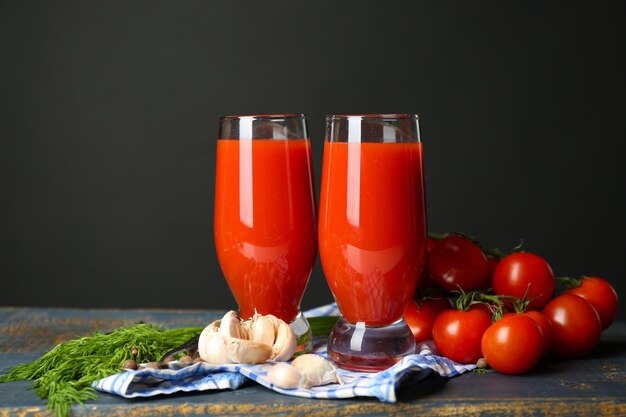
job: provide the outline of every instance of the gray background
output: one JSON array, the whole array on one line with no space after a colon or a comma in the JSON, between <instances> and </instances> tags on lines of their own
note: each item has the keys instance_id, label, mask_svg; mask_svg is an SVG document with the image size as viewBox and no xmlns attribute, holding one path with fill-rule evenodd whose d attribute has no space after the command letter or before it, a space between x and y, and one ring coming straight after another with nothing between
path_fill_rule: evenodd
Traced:
<instances>
[{"instance_id":1,"label":"gray background","mask_svg":"<svg viewBox=\"0 0 626 417\"><path fill-rule=\"evenodd\" d=\"M624 117L626 40L623 1L554 2L534 1L380 1L245 2L241 1L97 1L55 2L0 1L0 305L99 307L230 308L235 305L217 263L212 237L216 120L222 114L301 112L308 114L318 192L325 113L384 112L415 112L421 115L425 154L429 223L431 231L461 231L478 237L485 245L510 249L523 237L527 250L544 256L558 275L596 274L610 280L624 295L625 211ZM318 261L303 302L304 309L332 300Z\"/></svg>"}]
</instances>

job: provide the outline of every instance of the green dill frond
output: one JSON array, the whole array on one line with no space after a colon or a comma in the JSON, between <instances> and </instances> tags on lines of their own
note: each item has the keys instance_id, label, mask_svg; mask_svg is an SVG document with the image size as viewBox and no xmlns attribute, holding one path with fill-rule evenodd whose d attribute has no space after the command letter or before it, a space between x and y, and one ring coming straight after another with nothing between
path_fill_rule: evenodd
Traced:
<instances>
[{"instance_id":1,"label":"green dill frond","mask_svg":"<svg viewBox=\"0 0 626 417\"><path fill-rule=\"evenodd\" d=\"M17 365L0 376L0 383L26 379L34 381L33 386L40 397L48 400L47 406L59 417L66 417L69 413L72 404L80 404L96 398L96 394L91 384L95 381L119 372L121 365L125 360L133 358L138 362L158 361L161 356L173 348L181 344L202 331L202 327L165 330L156 328L149 324L141 323L127 327L120 328L110 333L96 333L92 336L83 337L61 343L31 363ZM136 357L130 352L134 346L137 351Z\"/></svg>"}]
</instances>

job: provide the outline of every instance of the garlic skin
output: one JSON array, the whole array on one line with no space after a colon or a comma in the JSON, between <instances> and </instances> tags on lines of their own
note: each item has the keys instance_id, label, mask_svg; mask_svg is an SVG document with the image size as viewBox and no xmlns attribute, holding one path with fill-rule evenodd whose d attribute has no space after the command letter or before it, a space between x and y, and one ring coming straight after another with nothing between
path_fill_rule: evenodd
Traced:
<instances>
[{"instance_id":1,"label":"garlic skin","mask_svg":"<svg viewBox=\"0 0 626 417\"><path fill-rule=\"evenodd\" d=\"M225 338L230 338L247 339L247 332L241 323L240 319L237 317L235 312L231 310L224 315L220 322L219 331Z\"/></svg>"},{"instance_id":2,"label":"garlic skin","mask_svg":"<svg viewBox=\"0 0 626 417\"><path fill-rule=\"evenodd\" d=\"M312 354L305 354L298 357L292 362L292 366L300 370L300 371L311 383L314 386L324 385L332 383L344 384L339 376L337 371L330 361L318 355Z\"/></svg>"},{"instance_id":3,"label":"garlic skin","mask_svg":"<svg viewBox=\"0 0 626 417\"><path fill-rule=\"evenodd\" d=\"M283 362L273 364L269 370L267 376L268 381L278 387L285 389L307 388L311 388L311 383L302 373L298 368Z\"/></svg>"},{"instance_id":4,"label":"garlic skin","mask_svg":"<svg viewBox=\"0 0 626 417\"><path fill-rule=\"evenodd\" d=\"M224 336L220 333L217 325L220 321L215 321L204 328L199 338L198 345L198 352L201 358L206 362L213 364L229 364L233 362L226 353Z\"/></svg>"},{"instance_id":5,"label":"garlic skin","mask_svg":"<svg viewBox=\"0 0 626 417\"><path fill-rule=\"evenodd\" d=\"M225 340L225 350L228 357L233 363L250 364L257 364L266 362L271 358L273 351L271 346L265 344L242 339L230 338Z\"/></svg>"},{"instance_id":6,"label":"garlic skin","mask_svg":"<svg viewBox=\"0 0 626 417\"><path fill-rule=\"evenodd\" d=\"M273 346L276 338L276 330L274 321L268 317L256 313L250 320L246 321L248 330L249 340L256 342L264 343L270 346Z\"/></svg>"},{"instance_id":7,"label":"garlic skin","mask_svg":"<svg viewBox=\"0 0 626 417\"><path fill-rule=\"evenodd\" d=\"M287 323L273 316L270 316L278 322L275 328L277 327L276 336L273 346L273 351L272 360L277 362L289 360L295 352L297 347L297 342L295 334L293 330Z\"/></svg>"}]
</instances>

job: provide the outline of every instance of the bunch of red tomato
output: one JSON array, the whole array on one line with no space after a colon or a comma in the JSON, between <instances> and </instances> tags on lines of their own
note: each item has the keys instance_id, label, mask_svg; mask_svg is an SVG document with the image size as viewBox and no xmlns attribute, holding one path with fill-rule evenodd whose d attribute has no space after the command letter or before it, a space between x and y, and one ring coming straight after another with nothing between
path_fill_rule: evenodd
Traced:
<instances>
[{"instance_id":1,"label":"bunch of red tomato","mask_svg":"<svg viewBox=\"0 0 626 417\"><path fill-rule=\"evenodd\" d=\"M611 284L599 277L584 277L580 279L562 279L570 288L555 297L556 279L550 266L542 257L526 252L515 252L507 255L497 251L484 250L471 240L461 235L443 235L438 240L428 239L428 261L419 288L436 288L435 295L418 299L407 307L405 318L418 343L432 338L441 355L460 363L475 363L483 357L491 367L502 373L519 374L532 369L544 355L553 354L569 357L578 357L590 352L599 342L601 333L617 318L618 296ZM456 308L452 308L448 295L457 293Z\"/></svg>"}]
</instances>

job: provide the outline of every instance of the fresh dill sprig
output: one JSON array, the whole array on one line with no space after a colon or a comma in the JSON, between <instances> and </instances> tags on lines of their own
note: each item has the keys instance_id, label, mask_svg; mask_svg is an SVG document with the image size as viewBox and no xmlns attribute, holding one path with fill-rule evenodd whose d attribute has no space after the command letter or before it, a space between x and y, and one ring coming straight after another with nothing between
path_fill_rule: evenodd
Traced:
<instances>
[{"instance_id":1,"label":"fresh dill sprig","mask_svg":"<svg viewBox=\"0 0 626 417\"><path fill-rule=\"evenodd\" d=\"M33 386L40 397L48 400L47 407L54 412L57 417L67 417L73 404L82 404L97 397L95 391L91 386L94 381L118 373L124 361L131 358L139 362L158 361L163 354L201 332L202 327L165 330L154 327L150 324L140 323L131 326L117 329L109 333L99 333L89 336L62 342L33 362L15 366L0 376L0 383L25 379L34 381ZM137 354L133 356L134 348Z\"/></svg>"},{"instance_id":2,"label":"fresh dill sprig","mask_svg":"<svg viewBox=\"0 0 626 417\"><path fill-rule=\"evenodd\" d=\"M57 417L67 417L73 404L83 405L87 401L96 399L97 395L91 385L95 381L120 372L121 365L128 359L134 359L139 363L157 361L166 353L184 343L201 332L202 327L165 330L154 327L150 324L140 323L127 327L120 328L108 333L95 333L94 335L62 342L33 362L15 366L0 376L0 383L26 379L34 381L33 386L40 398L48 400L47 407L54 412ZM333 316L308 318L314 336L327 336L339 317Z\"/></svg>"}]
</instances>

